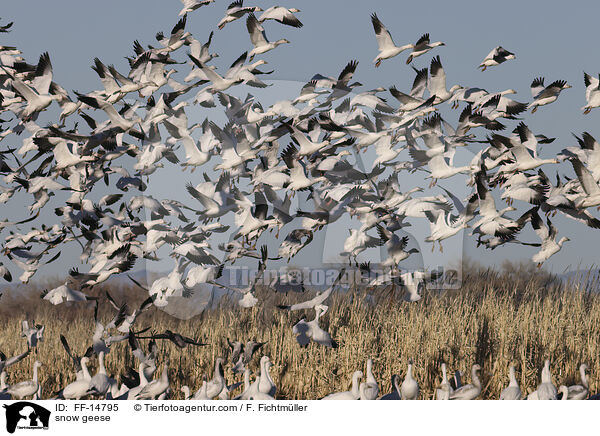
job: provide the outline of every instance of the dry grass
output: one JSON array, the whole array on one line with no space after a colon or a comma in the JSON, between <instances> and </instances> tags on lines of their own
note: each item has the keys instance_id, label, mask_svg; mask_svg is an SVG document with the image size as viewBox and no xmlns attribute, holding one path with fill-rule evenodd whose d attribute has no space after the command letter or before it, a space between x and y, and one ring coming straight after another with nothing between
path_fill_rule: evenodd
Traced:
<instances>
[{"instance_id":1,"label":"dry grass","mask_svg":"<svg viewBox=\"0 0 600 436\"><path fill-rule=\"evenodd\" d=\"M519 383L524 393L536 388L544 358L551 358L554 384L572 384L578 381L578 365L584 361L591 369L591 392L598 392L600 384L600 294L585 291L576 286L562 286L550 276L528 270L508 268L501 273L472 268L472 272L464 275L462 289L435 295L427 294L420 302L411 304L375 291L375 304L368 304L365 299L366 291L352 291L332 297L322 323L339 345L338 349L329 349L313 344L306 348L299 347L290 327L304 314L279 311L273 305L305 299L309 294L283 296L264 290L260 292L263 305L250 309L241 309L227 302L187 322L175 319L153 308L141 317L138 327L149 326L158 331L168 328L185 335L201 338L209 346L180 350L165 341L159 341L161 363L167 354L171 361L172 398L182 398L180 387L185 384L198 389L203 373L211 378L214 358L228 354L226 338L245 340L252 338L267 342L261 351L273 360L272 376L278 388L278 398L317 399L331 392L348 389L352 371L364 369L366 358L374 359L374 371L382 393L390 392L390 376L395 373L404 376L408 359L415 360L415 375L419 382L423 399L430 399L441 378L440 363L446 362L450 370L459 369L468 377L470 366L476 362L482 365L483 399L497 398L507 382L507 369L511 361L517 365ZM26 316L46 326L45 338L37 354L8 369L10 383L30 378L32 362L36 357L45 365L39 370L45 398L74 379L71 363L59 342L59 334L64 334L75 351L80 354L90 343L93 330L92 306L54 307L34 297L17 301L4 297L0 312L0 349L9 356L25 350L25 339L19 337L20 322ZM122 373L125 364L135 366L126 343L115 344L106 360L108 372L117 376ZM137 302L144 296L132 289L111 289L116 294L124 293ZM104 301L101 305L101 316L105 321L113 316L112 309ZM241 380L240 376L233 377L228 364L225 374L229 382ZM250 367L257 371L258 355ZM311 311L305 314L312 320Z\"/></svg>"}]
</instances>

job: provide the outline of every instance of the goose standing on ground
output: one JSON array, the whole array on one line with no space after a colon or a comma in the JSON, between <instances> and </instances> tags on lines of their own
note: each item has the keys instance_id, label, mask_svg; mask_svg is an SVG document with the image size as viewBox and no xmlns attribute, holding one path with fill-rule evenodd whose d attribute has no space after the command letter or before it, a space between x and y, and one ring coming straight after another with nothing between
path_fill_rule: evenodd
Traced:
<instances>
[{"instance_id":1,"label":"goose standing on ground","mask_svg":"<svg viewBox=\"0 0 600 436\"><path fill-rule=\"evenodd\" d=\"M556 400L557 396L557 390L555 385L553 384L550 369L550 361L547 359L542 370L541 377L541 383L536 390L527 397L528 400Z\"/></svg>"},{"instance_id":2,"label":"goose standing on ground","mask_svg":"<svg viewBox=\"0 0 600 436\"><path fill-rule=\"evenodd\" d=\"M415 45L411 44L410 47L413 51L409 56L406 62L408 65L415 58L424 54L428 52L434 48L440 46L445 46L445 43L441 42L437 42L431 43L429 33L425 33L427 34L422 35L416 43Z\"/></svg>"},{"instance_id":3,"label":"goose standing on ground","mask_svg":"<svg viewBox=\"0 0 600 436\"><path fill-rule=\"evenodd\" d=\"M249 61L252 61L255 55L265 53L273 49L282 44L287 44L291 42L286 39L280 39L274 42L269 42L263 27L251 12L248 16L246 23L250 38L254 48L248 53Z\"/></svg>"},{"instance_id":4,"label":"goose standing on ground","mask_svg":"<svg viewBox=\"0 0 600 436\"><path fill-rule=\"evenodd\" d=\"M544 87L544 77L540 77L533 80L531 84L531 92L534 100L527 108L532 109L531 113L535 113L538 107L550 104L556 101L561 91L573 87L564 80L556 80L546 87Z\"/></svg>"},{"instance_id":5,"label":"goose standing on ground","mask_svg":"<svg viewBox=\"0 0 600 436\"><path fill-rule=\"evenodd\" d=\"M214 374L212 380L208 381L206 387L206 394L210 400L212 399L221 393L226 386L226 382L224 377L223 366L223 362L224 360L220 357L218 357L215 362ZM196 396L200 394L200 389L194 396L194 399L198 399Z\"/></svg>"},{"instance_id":6,"label":"goose standing on ground","mask_svg":"<svg viewBox=\"0 0 600 436\"><path fill-rule=\"evenodd\" d=\"M515 59L515 55L507 50L500 46L497 46L487 55L478 67L483 72L489 67L498 65L508 60Z\"/></svg>"},{"instance_id":7,"label":"goose standing on ground","mask_svg":"<svg viewBox=\"0 0 600 436\"><path fill-rule=\"evenodd\" d=\"M382 61L383 60L392 58L406 50L413 47L411 44L405 45L400 47L396 46L388 30L379 19L374 12L371 16L371 20L376 36L379 53L373 61L375 63L375 67L379 67Z\"/></svg>"},{"instance_id":8,"label":"goose standing on ground","mask_svg":"<svg viewBox=\"0 0 600 436\"><path fill-rule=\"evenodd\" d=\"M449 400L451 395L454 391L448 380L446 364L442 363L441 367L442 371L442 381L439 388L436 389L436 400Z\"/></svg>"},{"instance_id":9,"label":"goose standing on ground","mask_svg":"<svg viewBox=\"0 0 600 436\"><path fill-rule=\"evenodd\" d=\"M359 387L359 382L363 375L362 371L355 371L352 376L352 386L350 391L338 392L327 395L321 400L358 400L360 396Z\"/></svg>"},{"instance_id":10,"label":"goose standing on ground","mask_svg":"<svg viewBox=\"0 0 600 436\"><path fill-rule=\"evenodd\" d=\"M21 400L25 397L35 395L38 390L39 386L38 379L38 368L42 366L40 362L36 360L33 365L33 376L32 380L27 380L13 385L8 388L7 391L11 396L13 398Z\"/></svg>"},{"instance_id":11,"label":"goose standing on ground","mask_svg":"<svg viewBox=\"0 0 600 436\"><path fill-rule=\"evenodd\" d=\"M373 363L372 359L368 359L366 365L366 382L360 383L359 387L360 399L363 400L375 400L379 393L379 388L376 380L372 371L372 367Z\"/></svg>"},{"instance_id":12,"label":"goose standing on ground","mask_svg":"<svg viewBox=\"0 0 600 436\"><path fill-rule=\"evenodd\" d=\"M471 374L472 378L471 384L464 385L458 388L450 395L449 400L473 400L477 398L480 394L482 389L481 382L477 373L481 370L481 366L479 364L475 364L472 368Z\"/></svg>"},{"instance_id":13,"label":"goose standing on ground","mask_svg":"<svg viewBox=\"0 0 600 436\"><path fill-rule=\"evenodd\" d=\"M165 393L169 387L168 370L168 366L169 362L167 360L164 365L162 373L159 379L152 381L148 383L135 395L135 399L155 399Z\"/></svg>"},{"instance_id":14,"label":"goose standing on ground","mask_svg":"<svg viewBox=\"0 0 600 436\"><path fill-rule=\"evenodd\" d=\"M515 368L512 364L509 369L509 385L501 392L500 396L500 400L521 400L522 396L521 390L518 384L515 374Z\"/></svg>"},{"instance_id":15,"label":"goose standing on ground","mask_svg":"<svg viewBox=\"0 0 600 436\"><path fill-rule=\"evenodd\" d=\"M592 109L600 106L600 78L593 77L584 72L584 82L586 87L586 91L585 95L587 104L582 108L584 114L588 114Z\"/></svg>"},{"instance_id":16,"label":"goose standing on ground","mask_svg":"<svg viewBox=\"0 0 600 436\"><path fill-rule=\"evenodd\" d=\"M262 394L267 395L274 398L276 391L276 387L270 375L270 369L272 364L268 356L263 356L260 361L260 366L261 372L259 377L258 386L258 393Z\"/></svg>"},{"instance_id":17,"label":"goose standing on ground","mask_svg":"<svg viewBox=\"0 0 600 436\"><path fill-rule=\"evenodd\" d=\"M573 385L568 387L568 400L582 400L586 399L589 393L589 385L586 372L588 370L588 366L585 364L581 364L579 369L581 380L581 385Z\"/></svg>"},{"instance_id":18,"label":"goose standing on ground","mask_svg":"<svg viewBox=\"0 0 600 436\"><path fill-rule=\"evenodd\" d=\"M92 378L88 370L87 365L89 358L84 356L80 359L79 363L81 367L81 377L77 376L77 379L63 388L62 392L59 392L59 396L61 396L65 399L72 399L79 400L89 394L90 383Z\"/></svg>"},{"instance_id":19,"label":"goose standing on ground","mask_svg":"<svg viewBox=\"0 0 600 436\"><path fill-rule=\"evenodd\" d=\"M401 385L400 392L401 390L401 400L417 400L419 395L419 386L417 380L413 376L412 369L413 371L413 362L411 358L408 364L408 368L406 376L404 380Z\"/></svg>"}]
</instances>

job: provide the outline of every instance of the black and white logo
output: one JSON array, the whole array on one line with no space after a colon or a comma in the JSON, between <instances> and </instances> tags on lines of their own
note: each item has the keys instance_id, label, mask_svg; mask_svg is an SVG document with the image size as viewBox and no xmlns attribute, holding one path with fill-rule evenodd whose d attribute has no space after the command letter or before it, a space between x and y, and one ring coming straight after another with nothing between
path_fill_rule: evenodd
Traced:
<instances>
[{"instance_id":1,"label":"black and white logo","mask_svg":"<svg viewBox=\"0 0 600 436\"><path fill-rule=\"evenodd\" d=\"M6 428L9 433L14 433L16 429L48 429L51 412L43 407L34 403L25 401L21 401L8 405L4 405L6 418Z\"/></svg>"}]
</instances>

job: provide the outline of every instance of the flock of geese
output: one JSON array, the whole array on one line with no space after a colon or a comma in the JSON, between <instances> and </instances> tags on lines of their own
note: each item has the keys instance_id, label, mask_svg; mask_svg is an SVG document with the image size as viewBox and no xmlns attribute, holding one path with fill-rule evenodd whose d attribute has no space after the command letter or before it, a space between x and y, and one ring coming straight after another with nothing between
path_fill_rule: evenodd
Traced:
<instances>
[{"instance_id":1,"label":"flock of geese","mask_svg":"<svg viewBox=\"0 0 600 436\"><path fill-rule=\"evenodd\" d=\"M7 385L7 368L27 357L33 349L37 352L37 341L43 339L43 327L37 325L33 334L23 321L23 336L27 337L28 350L19 355L9 358L0 352L0 399L48 398L55 399L82 399L139 400L170 399L173 395L169 379L169 358L164 359L162 371L158 374L158 354L157 339L168 339L181 348L206 345L172 332L150 336L147 353L140 346L139 339L149 339L131 330L110 342L94 334L91 345L81 357L73 354L65 337L61 335L61 342L73 365L72 371L74 380L52 395L42 397L42 384L38 376L38 369L43 365L36 359L33 364L33 379ZM267 354L260 357L257 373L252 381L250 366L261 347L266 343L250 340L245 343L227 340L230 351L228 359L216 357L212 379L202 376L202 384L194 393L188 385L181 386L184 400L276 400L277 387L270 374L272 363ZM413 400L422 399L418 382L414 375L413 361L409 360L404 379L399 383L400 375L394 374L391 378L391 393L382 394L373 371L373 359L367 359L365 374L359 369L352 374L350 390L327 394L322 400ZM516 377L514 364L509 367L509 384L500 394L499 400L573 400L600 399L600 394L590 396L587 364L580 364L580 384L556 387L552 380L550 361L546 359L541 374L541 381L536 390L526 395L521 390ZM449 379L446 364L441 364L441 381L434 394L435 400L475 400L482 394L482 384L480 378L481 365L472 365L471 383L463 385L461 371L456 371L453 377ZM105 358L110 352L110 344L126 340L138 364L137 370L127 367L117 380L106 372ZM228 384L225 374L225 367L228 363L234 377L242 374L243 380ZM88 367L90 360L97 357L97 372L92 375ZM96 330L105 328L98 320Z\"/></svg>"},{"instance_id":2,"label":"flock of geese","mask_svg":"<svg viewBox=\"0 0 600 436\"><path fill-rule=\"evenodd\" d=\"M93 300L89 291L113 276L132 270L138 260L159 261L161 248L168 249L175 262L173 270L144 287L150 296L135 312L112 301L119 314L106 326L97 321L92 350L99 360L98 374L91 376L86 367L92 355L73 357L78 378L59 393L67 399L91 395L136 398L159 398L169 390L167 365L158 379L152 381L154 352L143 353L137 339L170 340L182 347L201 343L169 331L144 337L132 331L137 316L151 305L166 306L172 297L191 297L195 286L205 283L225 287L244 309L262 304L254 291L270 260L295 258L326 227L347 215L360 223L345 240L339 256L358 267L357 256L368 250L384 247L386 275L372 278L368 262L358 266L369 286L401 285L418 302L422 284L435 277L424 271L402 271L402 262L419 251L401 231L415 219L427 220L431 231L425 241L442 250L442 242L469 228L479 244L491 250L508 243L537 248L531 259L540 266L559 251L570 238L561 236L549 217L559 213L590 228L600 229L600 222L588 209L600 206L600 145L588 131L575 138L577 143L546 159L539 152L555 140L529 128L521 117L555 102L570 85L563 79L546 84L542 76L531 81L531 102L513 100L514 89L493 91L456 84L449 88L441 58L444 42L432 42L426 33L413 44L397 45L377 14L370 16L378 49L374 62L375 68L406 51L415 76L412 86L397 85L366 90L354 78L359 63L351 59L336 77L316 73L294 97L265 107L252 95L236 97L242 89L271 87L261 56L291 42L287 39L269 39L266 34L302 27L296 8L245 6L241 0L231 3L216 27L222 29L245 22L249 37L248 48L227 69L212 64L226 55L211 52L211 41L225 31L214 29L203 43L186 30L187 14L199 14L215 0L182 0L181 17L168 35L158 32L153 46L134 41L128 72L94 58L92 67L102 83L96 91L71 93L54 81L50 53L43 53L36 64L27 63L16 46L0 46L0 140L7 144L0 152L0 203L7 209L12 199L31 197L27 216L15 221L0 221L0 232L8 228L1 244L6 264L0 263L0 280L12 281L17 267L20 281L27 284L38 270L59 258L65 245L79 245L86 272L74 267L63 284L42 293L42 299L52 304ZM302 320L292 327L300 345L312 343L335 348L335 341L318 324L336 284L305 303L283 306L282 310L314 310L314 320ZM112 343L127 340L137 353L141 366L124 389L107 376L103 363ZM147 192L149 177L167 165L177 166L191 180L184 188L191 202L155 198ZM225 267L242 258L259 260L257 278L244 288L230 287L216 282ZM270 360L263 356L260 375L250 385L250 374L244 371L244 398L272 398L276 390L269 375ZM333 394L329 398L375 399L380 394L368 363L366 381L358 385L362 372L354 373L351 391ZM470 385L452 387L445 376L438 395L450 398L476 398L481 390L475 365ZM216 360L214 379L205 382L193 398L228 395L222 374L222 361ZM222 109L228 121L221 125L208 119L191 125L186 112L186 106ZM586 114L600 105L600 79L584 73ZM37 362L32 380L8 387L3 376L3 391L17 399L37 393ZM498 45L479 64L482 71L516 59L515 55ZM462 175L474 192L462 200L437 183ZM416 398L419 392L410 364L406 379L392 396ZM401 186L402 175L419 172L430 181L429 194L420 186ZM557 395L547 371L535 396L543 399ZM45 208L57 216L55 223L26 228ZM278 240L275 257L256 245L269 232ZM438 113L445 102L453 108L464 105L455 124ZM24 324L22 328L32 350L44 330ZM455 166L455 152L467 146L476 153L469 163ZM375 159L371 167L359 169L350 158L368 151ZM548 176L548 169L567 160L575 174ZM529 225L540 241L523 243L516 236ZM292 199L300 191L310 200L302 210L291 210ZM230 241L214 247L212 234L231 235ZM505 396L521 397L513 378ZM57 117L59 122L41 122L43 112ZM421 68L414 66L432 51L435 55ZM26 354L8 360L2 355L3 370ZM525 206L525 212L513 216L515 202ZM0 32L9 32L12 23L0 27ZM235 228L222 222L232 216ZM508 207L499 207L497 195Z\"/></svg>"}]
</instances>

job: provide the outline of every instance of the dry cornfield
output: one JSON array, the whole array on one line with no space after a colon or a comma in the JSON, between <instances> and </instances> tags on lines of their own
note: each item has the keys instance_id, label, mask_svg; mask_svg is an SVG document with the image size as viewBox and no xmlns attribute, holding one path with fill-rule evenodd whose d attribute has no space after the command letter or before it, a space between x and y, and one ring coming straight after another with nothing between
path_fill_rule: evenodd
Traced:
<instances>
[{"instance_id":1,"label":"dry cornfield","mask_svg":"<svg viewBox=\"0 0 600 436\"><path fill-rule=\"evenodd\" d=\"M591 371L590 392L599 392L600 383L600 294L591 291L591 285L565 285L546 274L520 269L505 269L502 273L474 269L463 275L463 288L439 293L425 292L424 299L409 304L386 290L355 290L334 294L328 303L330 309L322 319L322 327L328 330L339 346L333 350L312 343L304 349L299 346L292 332L292 326L303 314L312 319L313 313L280 311L274 305L305 300L311 292L286 296L262 288L258 295L263 304L250 309L243 309L224 300L216 307L190 320L179 320L153 308L138 319L137 329L148 326L159 332L168 329L202 340L208 346L179 349L166 341L159 341L159 362L170 356L171 399L182 399L181 386L188 385L194 390L199 388L203 376L212 377L215 357L228 355L227 339L245 341L252 338L267 343L259 352L270 356L274 366L270 371L277 386L277 398L296 399L318 399L332 392L349 389L352 371L363 370L367 359L372 358L381 393L391 392L391 374L405 375L408 359L413 358L422 399L431 399L441 380L440 364L445 361L451 371L460 370L468 381L472 363L482 364L482 399L496 399L508 382L508 367L511 362L517 366L517 378L525 395L539 384L539 374L545 358L551 359L553 380L556 385L578 383L578 366L586 362ZM9 356L22 352L26 346L26 340L20 337L20 323L25 317L46 326L44 340L38 347L38 351L8 370L9 384L31 378L33 360L38 358L44 365L40 370L43 398L47 398L74 379L73 367L59 340L59 335L64 334L75 352L80 355L90 344L94 328L93 305L53 306L40 301L36 290L31 290L28 299L5 292L0 310L0 350ZM125 365L137 367L126 342L114 344L106 359L107 371L117 377L124 372ZM120 298L127 296L132 308L145 297L136 288L113 288L109 290ZM114 311L103 298L104 288L93 290L101 299L99 316L104 322L114 316ZM229 363L225 369L228 383L242 381L241 373L234 376ZM250 367L254 374L258 369L259 356L255 356Z\"/></svg>"}]
</instances>

